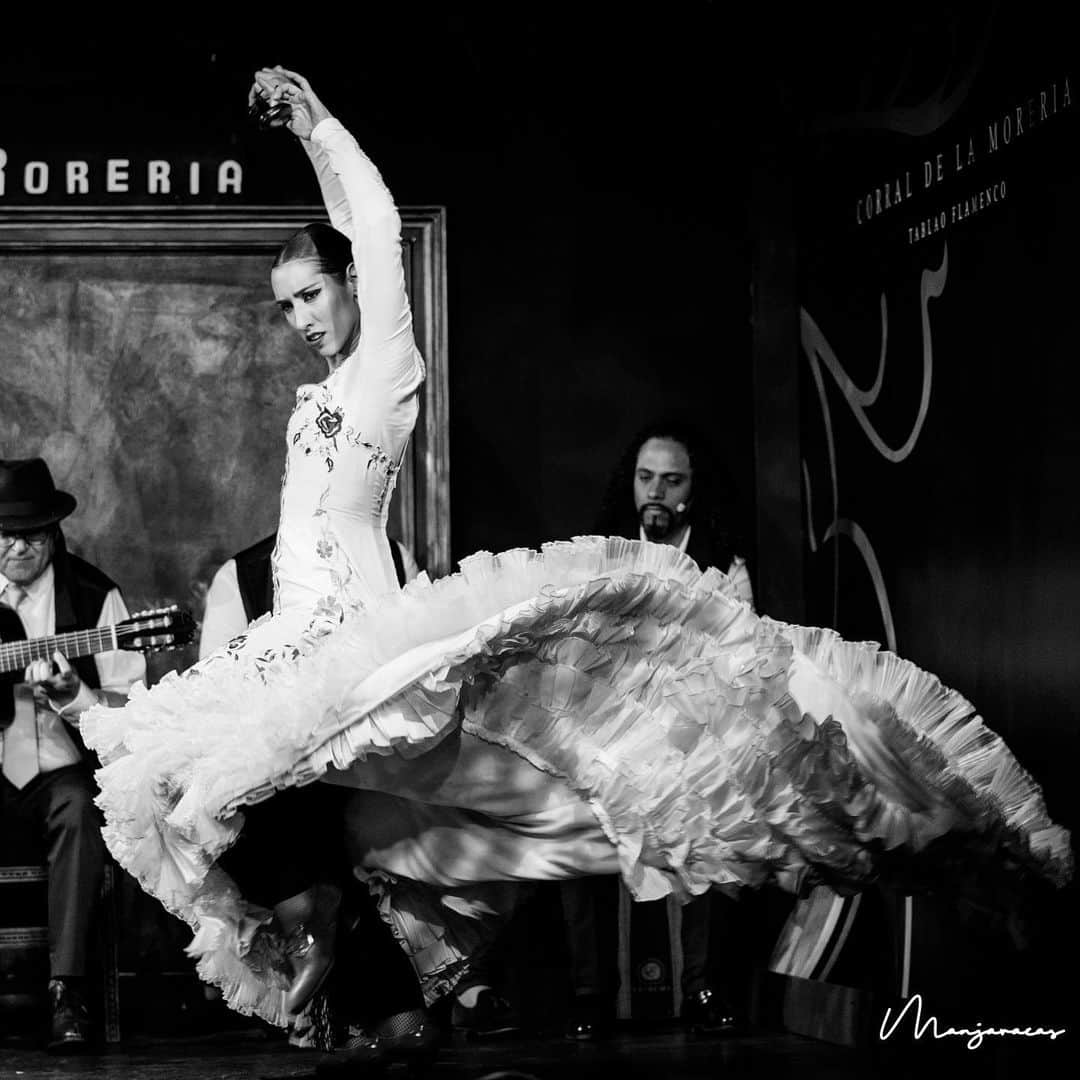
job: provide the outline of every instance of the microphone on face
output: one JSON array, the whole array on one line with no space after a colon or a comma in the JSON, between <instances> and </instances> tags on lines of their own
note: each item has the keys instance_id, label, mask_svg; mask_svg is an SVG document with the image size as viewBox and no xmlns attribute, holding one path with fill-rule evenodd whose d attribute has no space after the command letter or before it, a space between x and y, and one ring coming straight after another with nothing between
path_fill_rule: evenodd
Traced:
<instances>
[{"instance_id":1,"label":"microphone on face","mask_svg":"<svg viewBox=\"0 0 1080 1080\"><path fill-rule=\"evenodd\" d=\"M687 504L683 502L679 502L675 508L676 512L682 514L687 508Z\"/></svg>"}]
</instances>

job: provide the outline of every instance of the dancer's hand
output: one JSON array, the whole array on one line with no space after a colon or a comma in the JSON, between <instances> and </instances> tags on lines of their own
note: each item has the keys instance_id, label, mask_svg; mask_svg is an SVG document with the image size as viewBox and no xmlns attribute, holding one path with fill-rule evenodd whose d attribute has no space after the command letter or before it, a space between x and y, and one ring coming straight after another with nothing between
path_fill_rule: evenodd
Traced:
<instances>
[{"instance_id":1,"label":"dancer's hand","mask_svg":"<svg viewBox=\"0 0 1080 1080\"><path fill-rule=\"evenodd\" d=\"M305 140L309 139L314 126L331 115L314 92L306 78L277 64L274 68L264 68L256 72L253 85L249 93L249 105L254 105L259 98L265 103L268 110L268 127L286 126L292 133Z\"/></svg>"},{"instance_id":2,"label":"dancer's hand","mask_svg":"<svg viewBox=\"0 0 1080 1080\"><path fill-rule=\"evenodd\" d=\"M256 72L248 95L249 113L258 120L261 125L267 128L295 127L299 136L304 138L305 121L310 117L299 116L294 119L292 115L292 98L297 96L299 88L274 68L263 68Z\"/></svg>"}]
</instances>

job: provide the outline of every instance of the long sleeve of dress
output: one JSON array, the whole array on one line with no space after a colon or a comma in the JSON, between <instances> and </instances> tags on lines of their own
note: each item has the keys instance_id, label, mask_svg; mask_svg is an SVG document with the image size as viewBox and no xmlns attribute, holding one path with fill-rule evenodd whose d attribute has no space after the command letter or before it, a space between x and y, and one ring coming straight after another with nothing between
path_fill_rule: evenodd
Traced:
<instances>
[{"instance_id":1,"label":"long sleeve of dress","mask_svg":"<svg viewBox=\"0 0 1080 1080\"><path fill-rule=\"evenodd\" d=\"M339 120L331 117L320 122L312 132L309 151L332 224L351 239L358 286L358 299L362 317L361 353L366 362L342 373L345 383L364 382L363 393L370 393L381 386L391 391L398 400L415 392L424 376L423 362L415 346L401 250L401 218L380 173Z\"/></svg>"},{"instance_id":2,"label":"long sleeve of dress","mask_svg":"<svg viewBox=\"0 0 1080 1080\"><path fill-rule=\"evenodd\" d=\"M354 351L340 362L320 384L301 387L287 433L288 457L275 562L275 592L279 606L316 602L328 596L364 604L398 587L385 528L396 480L419 413L419 392L426 371L415 342L402 253L400 214L378 171L337 119L327 118L314 127L308 148L333 225L349 237L355 271L361 330Z\"/></svg>"},{"instance_id":3,"label":"long sleeve of dress","mask_svg":"<svg viewBox=\"0 0 1080 1080\"><path fill-rule=\"evenodd\" d=\"M327 152L312 138L301 142L310 160L318 180L323 200L332 226L346 236L352 238L353 234L352 218L345 192L331 164Z\"/></svg>"}]
</instances>

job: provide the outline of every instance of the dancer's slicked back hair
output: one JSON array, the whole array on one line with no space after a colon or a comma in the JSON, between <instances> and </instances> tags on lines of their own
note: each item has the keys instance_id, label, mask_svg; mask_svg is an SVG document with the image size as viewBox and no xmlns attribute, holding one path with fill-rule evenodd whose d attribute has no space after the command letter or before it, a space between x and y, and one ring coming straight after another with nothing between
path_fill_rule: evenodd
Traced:
<instances>
[{"instance_id":1,"label":"dancer's slicked back hair","mask_svg":"<svg viewBox=\"0 0 1080 1080\"><path fill-rule=\"evenodd\" d=\"M344 278L348 267L353 260L352 248L349 239L343 234L325 223L312 223L301 228L286 241L276 257L273 268L298 260L310 260L317 264L320 272Z\"/></svg>"}]
</instances>

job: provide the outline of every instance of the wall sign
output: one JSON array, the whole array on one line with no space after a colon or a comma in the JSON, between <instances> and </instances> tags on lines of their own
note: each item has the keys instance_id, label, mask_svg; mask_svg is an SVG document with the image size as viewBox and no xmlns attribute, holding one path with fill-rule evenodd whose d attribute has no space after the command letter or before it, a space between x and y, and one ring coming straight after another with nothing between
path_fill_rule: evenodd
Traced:
<instances>
[{"instance_id":1,"label":"wall sign","mask_svg":"<svg viewBox=\"0 0 1080 1080\"><path fill-rule=\"evenodd\" d=\"M98 200L105 195L125 195L152 198L161 197L178 198L208 196L239 196L243 194L244 168L236 159L195 158L180 156L168 159L118 152L112 155L88 155L70 158L45 157L32 153L20 153L17 149L0 147L0 201L28 197L66 197Z\"/></svg>"}]
</instances>

